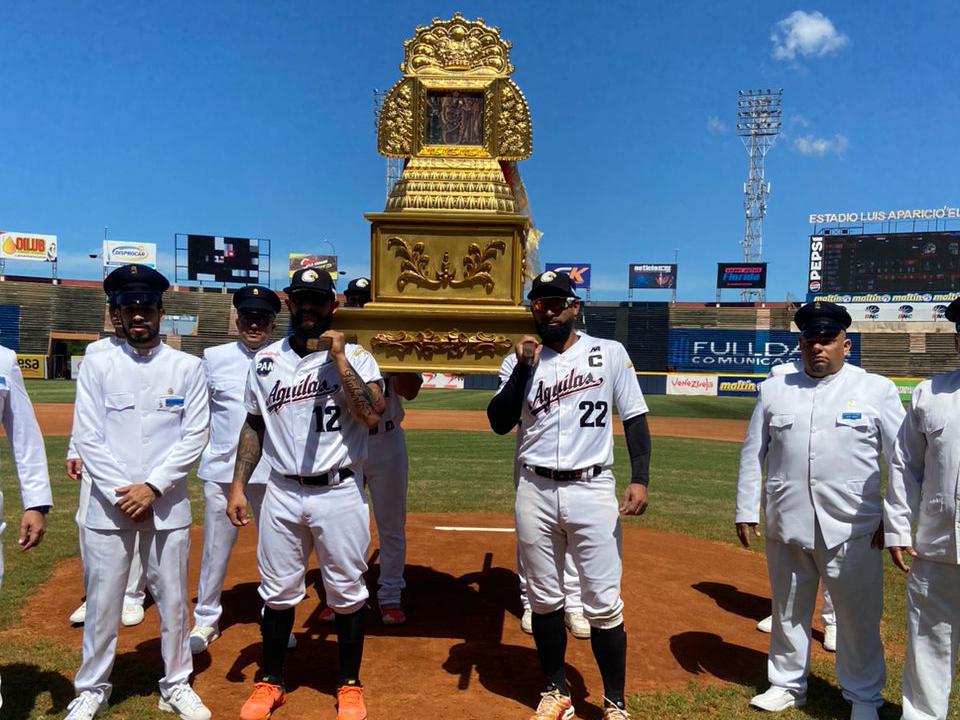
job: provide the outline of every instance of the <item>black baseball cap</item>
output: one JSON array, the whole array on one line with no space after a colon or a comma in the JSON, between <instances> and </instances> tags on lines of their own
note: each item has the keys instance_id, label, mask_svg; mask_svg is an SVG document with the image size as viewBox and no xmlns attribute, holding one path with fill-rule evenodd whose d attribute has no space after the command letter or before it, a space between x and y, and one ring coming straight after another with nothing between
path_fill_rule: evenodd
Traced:
<instances>
[{"instance_id":1,"label":"black baseball cap","mask_svg":"<svg viewBox=\"0 0 960 720\"><path fill-rule=\"evenodd\" d=\"M280 299L275 292L264 286L253 285L244 287L235 292L232 301L239 314L256 313L277 315L281 307Z\"/></svg>"},{"instance_id":2,"label":"black baseball cap","mask_svg":"<svg viewBox=\"0 0 960 720\"><path fill-rule=\"evenodd\" d=\"M794 321L801 332L805 336L823 335L830 336L835 336L849 327L852 322L852 318L844 307L827 301L814 301L803 306L797 311L794 317Z\"/></svg>"},{"instance_id":3,"label":"black baseball cap","mask_svg":"<svg viewBox=\"0 0 960 720\"><path fill-rule=\"evenodd\" d=\"M344 291L344 295L348 297L352 295L364 296L368 298L371 298L370 279L363 277L352 279L348 284L347 287Z\"/></svg>"},{"instance_id":4,"label":"black baseball cap","mask_svg":"<svg viewBox=\"0 0 960 720\"><path fill-rule=\"evenodd\" d=\"M579 298L575 291L575 284L568 274L560 272L545 271L533 279L532 286L527 296L528 300L550 297Z\"/></svg>"},{"instance_id":5,"label":"black baseball cap","mask_svg":"<svg viewBox=\"0 0 960 720\"><path fill-rule=\"evenodd\" d=\"M289 295L303 291L308 291L320 294L325 294L331 297L336 297L336 290L334 282L328 270L307 267L296 271L293 275L290 284L283 291Z\"/></svg>"},{"instance_id":6,"label":"black baseball cap","mask_svg":"<svg viewBox=\"0 0 960 720\"><path fill-rule=\"evenodd\" d=\"M146 304L157 304L161 302L163 292L169 288L169 281L158 271L148 266L140 264L128 264L114 270L104 279L103 286L111 304L119 306L141 303Z\"/></svg>"}]
</instances>

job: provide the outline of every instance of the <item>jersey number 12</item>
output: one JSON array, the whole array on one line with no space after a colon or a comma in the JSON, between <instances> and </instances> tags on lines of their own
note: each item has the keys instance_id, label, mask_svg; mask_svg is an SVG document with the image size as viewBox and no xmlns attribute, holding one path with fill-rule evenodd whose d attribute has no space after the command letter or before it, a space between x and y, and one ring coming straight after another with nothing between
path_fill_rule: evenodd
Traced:
<instances>
[{"instance_id":1,"label":"jersey number 12","mask_svg":"<svg viewBox=\"0 0 960 720\"><path fill-rule=\"evenodd\" d=\"M319 433L326 432L341 431L341 426L339 422L341 414L341 408L337 405L330 405L328 406L317 406L314 411L316 419L316 431ZM324 415L327 416L325 422Z\"/></svg>"}]
</instances>

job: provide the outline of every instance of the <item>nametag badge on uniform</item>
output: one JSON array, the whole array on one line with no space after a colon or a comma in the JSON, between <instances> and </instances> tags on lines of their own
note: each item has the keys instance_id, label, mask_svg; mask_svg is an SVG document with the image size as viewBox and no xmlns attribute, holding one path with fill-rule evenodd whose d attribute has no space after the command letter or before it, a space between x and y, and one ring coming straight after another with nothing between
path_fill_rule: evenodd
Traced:
<instances>
[{"instance_id":1,"label":"nametag badge on uniform","mask_svg":"<svg viewBox=\"0 0 960 720\"><path fill-rule=\"evenodd\" d=\"M840 415L843 420L858 420L862 419L862 413L858 412L845 412Z\"/></svg>"},{"instance_id":2,"label":"nametag badge on uniform","mask_svg":"<svg viewBox=\"0 0 960 720\"><path fill-rule=\"evenodd\" d=\"M183 395L166 395L159 398L158 409L162 411L178 411L183 409L185 400Z\"/></svg>"}]
</instances>

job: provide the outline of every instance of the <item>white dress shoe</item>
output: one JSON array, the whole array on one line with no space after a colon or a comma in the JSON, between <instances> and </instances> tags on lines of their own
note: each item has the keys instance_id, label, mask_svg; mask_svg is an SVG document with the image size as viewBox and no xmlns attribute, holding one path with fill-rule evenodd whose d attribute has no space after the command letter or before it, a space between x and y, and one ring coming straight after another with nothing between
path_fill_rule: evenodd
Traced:
<instances>
[{"instance_id":1,"label":"white dress shoe","mask_svg":"<svg viewBox=\"0 0 960 720\"><path fill-rule=\"evenodd\" d=\"M81 624L85 622L86 612L86 604L84 601L69 617L69 622L73 624Z\"/></svg>"},{"instance_id":2,"label":"white dress shoe","mask_svg":"<svg viewBox=\"0 0 960 720\"><path fill-rule=\"evenodd\" d=\"M836 652L837 644L837 625L827 625L824 629L824 638L823 645L824 649L830 652Z\"/></svg>"},{"instance_id":3,"label":"white dress shoe","mask_svg":"<svg viewBox=\"0 0 960 720\"><path fill-rule=\"evenodd\" d=\"M527 608L523 612L521 620L521 629L524 633L529 634L533 634L532 623L532 613L531 609Z\"/></svg>"},{"instance_id":4,"label":"white dress shoe","mask_svg":"<svg viewBox=\"0 0 960 720\"><path fill-rule=\"evenodd\" d=\"M778 712L795 707L801 707L806 704L806 696L799 696L788 690L777 686L771 686L767 691L752 698L749 703L750 706L763 710L771 712Z\"/></svg>"},{"instance_id":5,"label":"white dress shoe","mask_svg":"<svg viewBox=\"0 0 960 720\"><path fill-rule=\"evenodd\" d=\"M768 633L768 634L772 632L772 615L768 616L757 623L756 628L759 632Z\"/></svg>"},{"instance_id":6,"label":"white dress shoe","mask_svg":"<svg viewBox=\"0 0 960 720\"><path fill-rule=\"evenodd\" d=\"M202 702L190 686L186 683L182 683L173 687L166 698L161 697L157 707L162 711L176 713L183 720L210 720L211 712Z\"/></svg>"},{"instance_id":7,"label":"white dress shoe","mask_svg":"<svg viewBox=\"0 0 960 720\"><path fill-rule=\"evenodd\" d=\"M144 618L144 610L142 605L128 604L124 604L122 612L121 621L124 626L134 626L140 624Z\"/></svg>"},{"instance_id":8,"label":"white dress shoe","mask_svg":"<svg viewBox=\"0 0 960 720\"><path fill-rule=\"evenodd\" d=\"M99 701L96 695L89 691L85 691L71 701L67 708L68 712L64 720L90 720L104 712L107 708L107 703Z\"/></svg>"},{"instance_id":9,"label":"white dress shoe","mask_svg":"<svg viewBox=\"0 0 960 720\"><path fill-rule=\"evenodd\" d=\"M851 711L850 720L878 720L878 711L876 707L860 704L853 704Z\"/></svg>"},{"instance_id":10,"label":"white dress shoe","mask_svg":"<svg viewBox=\"0 0 960 720\"><path fill-rule=\"evenodd\" d=\"M189 637L189 644L191 653L195 655L203 652L208 649L209 644L216 640L220 635L217 628L209 626L201 626L197 625L191 631Z\"/></svg>"},{"instance_id":11,"label":"white dress shoe","mask_svg":"<svg viewBox=\"0 0 960 720\"><path fill-rule=\"evenodd\" d=\"M565 625L574 637L580 639L587 639L591 637L591 628L589 623L581 612L567 612L565 615Z\"/></svg>"}]
</instances>

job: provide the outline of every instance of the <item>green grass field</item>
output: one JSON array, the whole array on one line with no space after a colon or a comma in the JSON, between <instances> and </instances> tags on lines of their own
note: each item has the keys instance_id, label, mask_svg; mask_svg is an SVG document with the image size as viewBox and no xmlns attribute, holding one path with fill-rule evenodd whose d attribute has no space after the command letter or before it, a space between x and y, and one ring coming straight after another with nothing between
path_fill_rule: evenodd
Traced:
<instances>
[{"instance_id":1,"label":"green grass field","mask_svg":"<svg viewBox=\"0 0 960 720\"><path fill-rule=\"evenodd\" d=\"M45 637L5 642L3 636L16 631L18 611L26 603L33 589L45 580L57 562L77 554L74 515L78 487L61 472L66 443L64 437L46 440L56 504L48 519L48 533L41 547L21 555L14 545L20 509L8 444L0 441L0 481L6 492L6 573L0 600L0 671L3 675L4 704L0 718L35 719L61 715L72 694L70 682L79 662L79 652L58 640L55 630ZM512 512L513 436L447 431L407 431L412 472L409 499L410 512ZM627 523L733 544L732 515L739 445L735 443L655 437L650 509L642 519L628 518ZM630 699L634 718L758 718L745 704L761 685L732 683L704 686L694 683L682 691L636 695ZM884 637L887 649L888 677L886 695L892 702L880 711L885 720L898 717L904 640L904 577L887 562ZM788 711L783 717L846 718L850 710L837 689L832 659L814 658L809 703L804 709ZM727 399L653 397L651 412L681 416L746 417L753 402L731 402ZM489 391L428 391L413 406L485 408ZM159 717L153 696L133 694L111 708L109 717L136 720ZM36 402L70 402L73 383L48 382L29 388ZM629 476L626 448L620 437L616 442L616 475L622 479ZM202 516L201 484L193 478L190 485L196 521ZM145 677L143 685L152 692L154 679ZM452 481L469 473L469 482ZM753 550L763 551L762 540ZM664 400L657 411L653 402ZM955 708L949 717L959 717Z\"/></svg>"}]
</instances>

